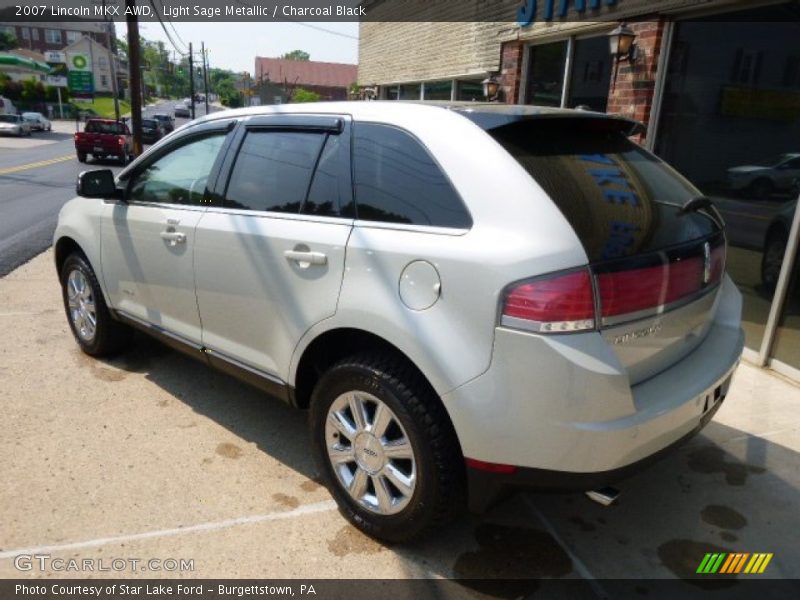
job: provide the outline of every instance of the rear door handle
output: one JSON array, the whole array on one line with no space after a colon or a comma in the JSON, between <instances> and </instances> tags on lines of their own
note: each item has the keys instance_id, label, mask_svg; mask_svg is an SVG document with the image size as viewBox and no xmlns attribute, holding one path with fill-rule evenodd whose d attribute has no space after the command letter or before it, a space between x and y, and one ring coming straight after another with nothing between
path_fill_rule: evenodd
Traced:
<instances>
[{"instance_id":1,"label":"rear door handle","mask_svg":"<svg viewBox=\"0 0 800 600\"><path fill-rule=\"evenodd\" d=\"M300 266L317 265L325 265L327 262L327 257L324 253L308 251L286 250L283 255L289 260L296 261Z\"/></svg>"},{"instance_id":2,"label":"rear door handle","mask_svg":"<svg viewBox=\"0 0 800 600\"><path fill-rule=\"evenodd\" d=\"M171 245L183 244L186 243L186 234L180 232L172 231L162 231L160 234L161 238L166 241Z\"/></svg>"}]
</instances>

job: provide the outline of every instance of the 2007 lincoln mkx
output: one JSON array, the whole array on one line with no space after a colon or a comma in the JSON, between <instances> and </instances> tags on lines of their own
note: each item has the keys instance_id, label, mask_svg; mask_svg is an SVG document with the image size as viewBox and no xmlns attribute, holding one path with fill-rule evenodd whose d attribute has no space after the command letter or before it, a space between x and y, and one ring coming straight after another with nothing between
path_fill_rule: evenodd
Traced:
<instances>
[{"instance_id":1,"label":"2007 lincoln mkx","mask_svg":"<svg viewBox=\"0 0 800 600\"><path fill-rule=\"evenodd\" d=\"M114 178L109 170L87 171L78 178L78 197L63 207L55 236L55 254L67 316L78 345L90 356L108 356L125 350L135 326L310 413L311 448L327 486L347 518L371 536L394 541L416 538L450 518L466 500L477 510L514 488L592 490L608 484L704 426L724 399L743 347L740 294L725 272L726 243L723 224L711 203L669 166L630 140L637 122L592 112L472 103L357 102L252 108L211 114L174 131Z\"/></svg>"}]
</instances>

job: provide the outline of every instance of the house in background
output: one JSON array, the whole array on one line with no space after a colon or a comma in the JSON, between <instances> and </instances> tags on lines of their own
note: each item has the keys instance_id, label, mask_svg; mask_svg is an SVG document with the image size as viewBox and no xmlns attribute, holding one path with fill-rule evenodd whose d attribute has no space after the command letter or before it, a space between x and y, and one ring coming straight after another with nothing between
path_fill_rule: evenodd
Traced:
<instances>
[{"instance_id":1,"label":"house in background","mask_svg":"<svg viewBox=\"0 0 800 600\"><path fill-rule=\"evenodd\" d=\"M116 37L113 23L103 22L88 22L76 21L72 22L30 22L0 23L0 32L12 33L16 38L18 47L43 53L47 51L59 51L85 37L89 37L106 48L110 49L114 48Z\"/></svg>"},{"instance_id":2,"label":"house in background","mask_svg":"<svg viewBox=\"0 0 800 600\"><path fill-rule=\"evenodd\" d=\"M125 90L127 86L128 72L127 64L123 62L104 46L85 35L63 49L68 61L71 54L80 54L89 57L91 71L93 75L94 87L94 92L101 94L112 94L114 90L112 78L114 74L111 63L112 60L116 61L114 66L119 90Z\"/></svg>"},{"instance_id":3,"label":"house in background","mask_svg":"<svg viewBox=\"0 0 800 600\"><path fill-rule=\"evenodd\" d=\"M358 65L315 61L305 61L273 58L255 57L254 88L261 104L278 104L290 102L294 91L299 88L317 93L326 101L347 100L349 87L356 82Z\"/></svg>"}]
</instances>

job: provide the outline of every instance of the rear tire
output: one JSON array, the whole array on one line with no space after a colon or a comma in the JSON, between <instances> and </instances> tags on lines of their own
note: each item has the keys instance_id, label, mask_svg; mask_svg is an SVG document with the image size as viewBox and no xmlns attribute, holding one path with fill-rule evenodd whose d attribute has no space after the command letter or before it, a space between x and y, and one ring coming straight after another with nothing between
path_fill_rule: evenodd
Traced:
<instances>
[{"instance_id":1,"label":"rear tire","mask_svg":"<svg viewBox=\"0 0 800 600\"><path fill-rule=\"evenodd\" d=\"M112 356L126 349L130 344L133 332L130 327L113 319L105 302L100 285L93 270L86 259L82 254L75 252L68 256L61 269L60 277L62 288L62 297L68 321L73 334L82 351L91 356L98 357Z\"/></svg>"},{"instance_id":2,"label":"rear tire","mask_svg":"<svg viewBox=\"0 0 800 600\"><path fill-rule=\"evenodd\" d=\"M465 472L463 459L454 429L442 404L429 385L415 369L392 356L357 355L338 362L323 375L312 393L310 416L313 453L323 479L345 517L355 526L368 535L389 542L404 542L420 537L450 521L465 503ZM361 417L356 418L352 406L361 412Z\"/></svg>"},{"instance_id":3,"label":"rear tire","mask_svg":"<svg viewBox=\"0 0 800 600\"><path fill-rule=\"evenodd\" d=\"M77 158L79 162L84 163L88 162L87 161L87 154L84 152L78 152L77 154Z\"/></svg>"}]
</instances>

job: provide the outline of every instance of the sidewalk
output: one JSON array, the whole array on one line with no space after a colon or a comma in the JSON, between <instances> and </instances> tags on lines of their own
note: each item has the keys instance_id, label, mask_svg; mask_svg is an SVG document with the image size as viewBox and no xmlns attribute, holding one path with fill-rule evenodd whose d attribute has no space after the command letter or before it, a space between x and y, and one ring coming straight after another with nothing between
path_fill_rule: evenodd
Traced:
<instances>
[{"instance_id":1,"label":"sidewalk","mask_svg":"<svg viewBox=\"0 0 800 600\"><path fill-rule=\"evenodd\" d=\"M800 387L769 372L742 363L725 404L702 434L654 466L617 486L623 491L618 503L606 509L577 494L520 494L480 518L467 516L434 539L407 547L386 547L356 532L335 510L328 493L318 484L308 448L305 416L230 378L141 337L132 352L112 361L93 360L80 353L69 332L50 250L0 280L0 402L4 408L0 428L0 512L0 577L72 577L101 575L76 572L18 572L12 558L24 550L68 558L193 558L193 577L401 578L440 577L522 579L535 586L540 578L563 577L601 580L605 578L691 578L706 552L774 552L766 577L800 578L800 547L797 543L800 478ZM146 577L176 577L182 573L146 573Z\"/></svg>"}]
</instances>

